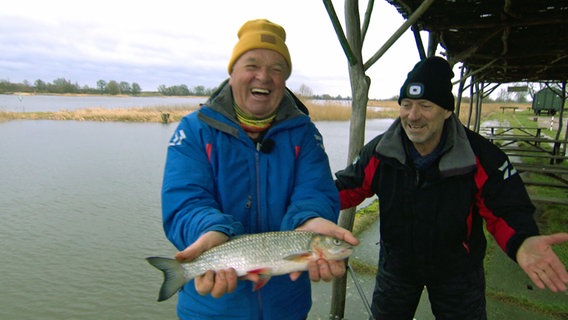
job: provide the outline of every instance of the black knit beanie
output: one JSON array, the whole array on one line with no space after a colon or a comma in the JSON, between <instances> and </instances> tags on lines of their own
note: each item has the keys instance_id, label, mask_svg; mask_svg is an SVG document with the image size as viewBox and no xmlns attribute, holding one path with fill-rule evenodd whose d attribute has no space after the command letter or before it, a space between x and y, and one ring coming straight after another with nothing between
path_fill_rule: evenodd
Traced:
<instances>
[{"instance_id":1,"label":"black knit beanie","mask_svg":"<svg viewBox=\"0 0 568 320\"><path fill-rule=\"evenodd\" d=\"M424 99L433 102L447 110L454 111L454 97L452 91L452 85L451 80L454 74L448 62L444 59L440 57L429 57L419 62L414 66L413 70L409 72L406 80L401 88L398 101L399 106L403 98L416 99Z\"/></svg>"}]
</instances>

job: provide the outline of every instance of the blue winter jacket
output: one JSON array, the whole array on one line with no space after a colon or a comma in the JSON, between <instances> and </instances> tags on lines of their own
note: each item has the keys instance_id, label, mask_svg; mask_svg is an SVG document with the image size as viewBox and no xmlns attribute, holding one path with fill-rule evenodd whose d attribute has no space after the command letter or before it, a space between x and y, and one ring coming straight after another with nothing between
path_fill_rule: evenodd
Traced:
<instances>
[{"instance_id":1,"label":"blue winter jacket","mask_svg":"<svg viewBox=\"0 0 568 320\"><path fill-rule=\"evenodd\" d=\"M275 121L260 143L253 142L235 120L231 87L225 82L198 111L183 117L169 144L165 169L162 192L163 225L168 239L180 250L184 249L204 233L212 230L219 231L231 236L242 234L295 229L310 218L321 217L336 222L339 214L339 199L323 144L322 137L308 116L300 111L292 94L287 92L280 106ZM253 292L251 281L239 281L236 291L219 298L199 295L195 290L193 280L186 284L178 295L178 316L183 319L305 319L311 306L311 292L309 277L305 273L293 283L287 275L274 277L262 289Z\"/></svg>"}]
</instances>

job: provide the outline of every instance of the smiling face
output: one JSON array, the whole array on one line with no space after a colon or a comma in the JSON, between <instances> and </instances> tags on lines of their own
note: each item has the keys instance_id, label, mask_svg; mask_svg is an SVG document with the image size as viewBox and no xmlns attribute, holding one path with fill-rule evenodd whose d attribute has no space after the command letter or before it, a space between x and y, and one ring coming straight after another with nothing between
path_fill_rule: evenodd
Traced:
<instances>
[{"instance_id":1,"label":"smiling face","mask_svg":"<svg viewBox=\"0 0 568 320\"><path fill-rule=\"evenodd\" d=\"M256 49L245 52L235 63L230 76L229 83L231 87L236 104L245 112L259 119L265 118L271 115L275 112L283 98L285 91L285 81L289 74L290 70L286 61L283 56L274 51L266 49Z\"/></svg>"},{"instance_id":2,"label":"smiling face","mask_svg":"<svg viewBox=\"0 0 568 320\"><path fill-rule=\"evenodd\" d=\"M441 139L445 120L451 116L452 112L443 108L436 104L428 100L419 99L419 100L405 98L401 100L400 113L401 123L403 128L409 139L413 144L418 152L423 156L431 153L437 146Z\"/></svg>"}]
</instances>

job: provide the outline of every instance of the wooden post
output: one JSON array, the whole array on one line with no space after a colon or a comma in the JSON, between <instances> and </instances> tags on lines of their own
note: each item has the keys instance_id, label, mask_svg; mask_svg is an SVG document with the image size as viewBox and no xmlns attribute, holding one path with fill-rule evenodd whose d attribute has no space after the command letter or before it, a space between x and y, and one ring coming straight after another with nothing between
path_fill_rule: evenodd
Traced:
<instances>
[{"instance_id":1,"label":"wooden post","mask_svg":"<svg viewBox=\"0 0 568 320\"><path fill-rule=\"evenodd\" d=\"M162 113L161 115L162 123L167 124L169 121L170 114L168 113Z\"/></svg>"},{"instance_id":2,"label":"wooden post","mask_svg":"<svg viewBox=\"0 0 568 320\"><path fill-rule=\"evenodd\" d=\"M335 278L332 282L332 292L330 312L330 320L339 320L343 319L345 310L346 295L347 277L347 271L344 276L340 278ZM356 209L354 206L353 208L347 209L341 212L338 224L343 227L349 230L352 230Z\"/></svg>"},{"instance_id":3,"label":"wooden post","mask_svg":"<svg viewBox=\"0 0 568 320\"><path fill-rule=\"evenodd\" d=\"M346 32L347 44L351 47L356 58L354 62L349 64L349 72L351 84L352 96L352 111L350 125L350 138L347 163L351 163L355 159L364 143L367 105L368 101L368 93L370 85L370 79L366 76L362 58L362 40L359 16L358 1L345 1ZM343 277L334 279L333 284L333 288L331 300L330 319L343 319L345 308L346 294L347 272ZM342 211L339 218L338 225L348 230L352 230L353 223L355 216L356 208L352 208L347 210Z\"/></svg>"}]
</instances>

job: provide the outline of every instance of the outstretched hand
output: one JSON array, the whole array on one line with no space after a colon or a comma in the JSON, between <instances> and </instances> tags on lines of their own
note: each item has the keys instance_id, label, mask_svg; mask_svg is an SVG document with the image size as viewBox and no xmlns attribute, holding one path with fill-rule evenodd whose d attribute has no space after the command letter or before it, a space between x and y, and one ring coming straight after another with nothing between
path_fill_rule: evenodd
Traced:
<instances>
[{"instance_id":1,"label":"outstretched hand","mask_svg":"<svg viewBox=\"0 0 568 320\"><path fill-rule=\"evenodd\" d=\"M335 238L346 242L354 246L358 245L359 243L358 239L348 230L340 227L331 221L321 218L314 218L307 221L296 230L310 231L334 237ZM330 281L334 278L344 276L346 269L345 262L344 260L336 261L321 259L309 262L308 267L308 272L311 280L316 282L321 280ZM301 275L301 272L294 272L290 274L290 278L294 281Z\"/></svg>"},{"instance_id":2,"label":"outstretched hand","mask_svg":"<svg viewBox=\"0 0 568 320\"><path fill-rule=\"evenodd\" d=\"M547 286L552 292L566 291L568 284L568 273L565 266L552 249L553 245L562 243L568 241L568 233L556 233L556 234L536 236L530 237L525 240L519 248L516 258L519 265L538 288L543 289Z\"/></svg>"}]
</instances>

